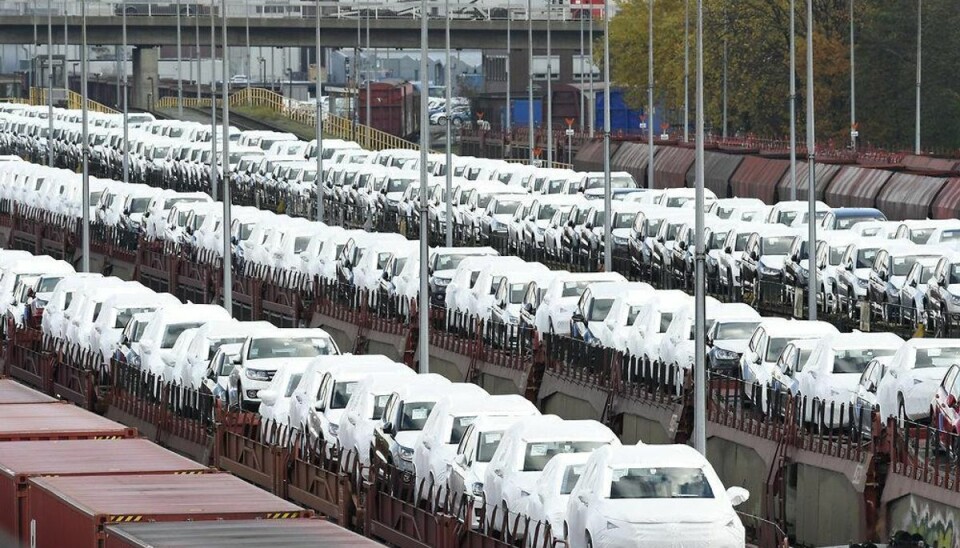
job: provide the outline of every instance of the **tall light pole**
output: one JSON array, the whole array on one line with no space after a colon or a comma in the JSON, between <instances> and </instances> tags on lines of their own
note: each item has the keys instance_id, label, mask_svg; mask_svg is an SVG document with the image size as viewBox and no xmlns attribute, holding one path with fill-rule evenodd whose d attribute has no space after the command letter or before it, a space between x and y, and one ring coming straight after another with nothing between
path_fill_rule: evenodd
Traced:
<instances>
[{"instance_id":1,"label":"tall light pole","mask_svg":"<svg viewBox=\"0 0 960 548\"><path fill-rule=\"evenodd\" d=\"M813 46L813 0L807 0L807 53L807 77L806 88L807 98L806 103L807 133L808 183L808 250L808 267L812 264L816 242L816 194L815 171L815 140ZM817 319L817 274L815 268L808 268L808 319L812 321Z\"/></svg>"},{"instance_id":2,"label":"tall light pole","mask_svg":"<svg viewBox=\"0 0 960 548\"><path fill-rule=\"evenodd\" d=\"M90 215L89 158L87 86L88 76L87 53L86 2L81 2L81 80L80 84L81 92L82 118L82 210L83 217L82 226L82 256L81 271L90 272Z\"/></svg>"},{"instance_id":3,"label":"tall light pole","mask_svg":"<svg viewBox=\"0 0 960 548\"><path fill-rule=\"evenodd\" d=\"M244 6L245 16L245 28L246 50L246 61L245 65L246 79L246 87L248 90L251 86L252 75L251 60L250 25L249 16L249 1L245 0ZM317 53L318 58L317 63L317 67L318 73L320 68L319 57L319 49ZM317 18L319 19L320 15L318 9ZM248 96L248 102L252 99Z\"/></svg>"},{"instance_id":4,"label":"tall light pole","mask_svg":"<svg viewBox=\"0 0 960 548\"><path fill-rule=\"evenodd\" d=\"M233 315L232 298L232 255L230 227L232 223L231 218L231 196L229 178L230 167L229 160L229 118L230 112L227 79L228 40L227 35L227 0L222 0L221 8L223 63L222 67L223 82L221 87L223 107L222 137L223 141L223 172L222 176L223 192L222 196L223 210L223 247L224 254L223 269L223 306L229 314ZM211 100L215 104L214 95ZM216 136L214 126L214 141ZM212 162L216 163L216 157Z\"/></svg>"},{"instance_id":5,"label":"tall light pole","mask_svg":"<svg viewBox=\"0 0 960 548\"><path fill-rule=\"evenodd\" d=\"M697 72L695 99L696 128L695 133L696 144L695 175L695 259L694 263L695 315L694 334L695 338L694 391L694 446L702 455L706 456L706 405L705 336L705 305L704 260L705 256L704 237L704 91L703 64L703 0L697 0L696 58Z\"/></svg>"},{"instance_id":6,"label":"tall light pole","mask_svg":"<svg viewBox=\"0 0 960 548\"><path fill-rule=\"evenodd\" d=\"M512 136L512 126L511 113L512 109L511 102L511 54L512 50L511 37L511 11L510 0L507 0L507 54L505 66L507 87L506 88L506 126L507 134Z\"/></svg>"},{"instance_id":7,"label":"tall light pole","mask_svg":"<svg viewBox=\"0 0 960 548\"><path fill-rule=\"evenodd\" d=\"M427 169L429 145L428 99L429 91L428 58L429 51L428 30L428 0L421 0L421 43L420 76L421 80L420 103L420 183L419 191L420 205L420 261L419 324L419 373L429 373L429 327L430 301L428 281L429 277L428 262L429 262L428 213L427 195L428 179ZM452 220L448 218L448 224Z\"/></svg>"},{"instance_id":8,"label":"tall light pole","mask_svg":"<svg viewBox=\"0 0 960 548\"><path fill-rule=\"evenodd\" d=\"M123 0L122 8L122 44L123 68L122 72L123 90L123 140L122 163L123 179L124 183L129 183L129 127L128 123L129 105L129 87L127 73L127 56L128 52L127 41L126 8L126 0Z\"/></svg>"},{"instance_id":9,"label":"tall light pole","mask_svg":"<svg viewBox=\"0 0 960 548\"><path fill-rule=\"evenodd\" d=\"M53 78L54 80L53 51L52 16L52 1L48 0L48 40L47 47L48 69L47 103L48 105L48 142L52 143L54 127L53 100ZM48 163L51 168L54 164L54 150L52 146L48 146ZM64 44L64 61L66 60L66 44ZM64 70L66 66L64 62Z\"/></svg>"},{"instance_id":10,"label":"tall light pole","mask_svg":"<svg viewBox=\"0 0 960 548\"><path fill-rule=\"evenodd\" d=\"M722 46L722 136L725 141L728 136L728 80L727 76L728 70L728 44L727 31L728 33L727 18L726 3L724 3L723 11L724 23L724 34Z\"/></svg>"},{"instance_id":11,"label":"tall light pole","mask_svg":"<svg viewBox=\"0 0 960 548\"><path fill-rule=\"evenodd\" d=\"M321 94L322 92L321 69L320 63L321 41L320 21L321 15L321 5L320 0L316 1L316 17L315 26L317 57L316 86L316 132L317 148L316 169L317 173L315 185L317 203L316 204L317 220L323 223L324 219L323 161L323 130L323 118ZM367 125L371 124L368 118ZM368 109L369 107L369 95L368 97Z\"/></svg>"},{"instance_id":12,"label":"tall light pole","mask_svg":"<svg viewBox=\"0 0 960 548\"><path fill-rule=\"evenodd\" d=\"M791 185L790 190L791 200L797 200L797 175L796 166L797 162L796 151L796 55L795 32L795 0L790 0L790 34L789 38L790 58L789 93L790 135L790 177Z\"/></svg>"},{"instance_id":13,"label":"tall light pole","mask_svg":"<svg viewBox=\"0 0 960 548\"><path fill-rule=\"evenodd\" d=\"M584 35L584 24L582 4L582 0L578 0L579 12L580 52L579 50L580 58L580 82L582 85L584 78L585 58ZM582 133L584 129L585 105L585 97L586 93L582 92L580 94L580 110L579 127ZM590 87L590 92L595 96L594 90Z\"/></svg>"},{"instance_id":14,"label":"tall light pole","mask_svg":"<svg viewBox=\"0 0 960 548\"><path fill-rule=\"evenodd\" d=\"M196 69L197 70L195 84L196 97L198 104L201 99L201 89L200 84L202 81L202 67L200 51L200 5L198 0L195 4L195 45Z\"/></svg>"},{"instance_id":15,"label":"tall light pole","mask_svg":"<svg viewBox=\"0 0 960 548\"><path fill-rule=\"evenodd\" d=\"M547 111L546 116L546 167L549 168L553 167L553 131L552 108L552 60L551 37L551 5L548 1L547 8L547 22L546 51L547 55L546 76L546 93L545 98Z\"/></svg>"},{"instance_id":16,"label":"tall light pole","mask_svg":"<svg viewBox=\"0 0 960 548\"><path fill-rule=\"evenodd\" d=\"M593 5L591 2L591 8L589 12L590 15L588 29L588 54L590 61L590 75L589 79L590 85L590 90L594 89L595 80L593 68L594 50L593 38L594 34L593 21L594 16ZM595 117L596 111L595 106L590 109L589 118L589 138L593 139L595 132Z\"/></svg>"},{"instance_id":17,"label":"tall light pole","mask_svg":"<svg viewBox=\"0 0 960 548\"><path fill-rule=\"evenodd\" d=\"M445 199L446 205L445 242L448 247L453 247L452 208L452 101L452 93L450 43L450 0L445 0L445 102L446 123L445 170ZM421 185L426 186L426 179L422 180ZM424 233L421 233L421 238L425 237Z\"/></svg>"},{"instance_id":18,"label":"tall light pole","mask_svg":"<svg viewBox=\"0 0 960 548\"><path fill-rule=\"evenodd\" d=\"M177 52L176 62L177 64L177 75L178 119L183 119L183 89L182 66L182 51L181 28L181 5L180 0L177 0L176 9L177 10L176 19L177 31L176 29Z\"/></svg>"},{"instance_id":19,"label":"tall light pole","mask_svg":"<svg viewBox=\"0 0 960 548\"><path fill-rule=\"evenodd\" d=\"M647 108L648 154L647 176L648 188L654 189L654 48L654 43L653 36L654 28L653 24L654 12L654 0L648 0L648 70L647 97L648 101ZM610 102L609 93L605 98L605 104ZM607 120L605 119L605 127L607 127Z\"/></svg>"},{"instance_id":20,"label":"tall light pole","mask_svg":"<svg viewBox=\"0 0 960 548\"><path fill-rule=\"evenodd\" d=\"M851 147L856 152L857 129L856 119L855 70L855 36L854 13L854 0L850 0L849 5L849 11L850 23L849 27L850 43L850 125Z\"/></svg>"},{"instance_id":21,"label":"tall light pole","mask_svg":"<svg viewBox=\"0 0 960 548\"><path fill-rule=\"evenodd\" d=\"M610 158L610 133L611 129L610 116L610 63L609 40L609 0L604 0L604 100L603 104L604 114L603 139L604 177L604 267L606 272L613 272L612 256L613 252L612 218L613 214L612 205L611 171Z\"/></svg>"},{"instance_id":22,"label":"tall light pole","mask_svg":"<svg viewBox=\"0 0 960 548\"><path fill-rule=\"evenodd\" d=\"M533 61L534 60L533 49L532 12L532 0L527 0L527 16L528 38L528 69L529 73L528 84L528 135L529 161L530 165L534 165L535 161L535 147L533 97L533 76L534 72Z\"/></svg>"},{"instance_id":23,"label":"tall light pole","mask_svg":"<svg viewBox=\"0 0 960 548\"><path fill-rule=\"evenodd\" d=\"M915 135L914 154L920 155L921 150L921 83L922 61L922 0L917 0L917 51L916 78Z\"/></svg>"},{"instance_id":24,"label":"tall light pole","mask_svg":"<svg viewBox=\"0 0 960 548\"><path fill-rule=\"evenodd\" d=\"M217 201L218 192L217 183L218 179L217 174L217 148L216 109L216 95L215 91L216 77L216 71L215 62L216 58L215 27L215 15L212 3L210 9L210 57L211 67L210 90L211 112L211 150L210 173L211 197ZM225 256L224 261L228 261L231 257Z\"/></svg>"},{"instance_id":25,"label":"tall light pole","mask_svg":"<svg viewBox=\"0 0 960 548\"><path fill-rule=\"evenodd\" d=\"M684 91L683 140L685 143L689 141L689 49L689 0L684 0L684 8L685 12L684 25Z\"/></svg>"}]
</instances>

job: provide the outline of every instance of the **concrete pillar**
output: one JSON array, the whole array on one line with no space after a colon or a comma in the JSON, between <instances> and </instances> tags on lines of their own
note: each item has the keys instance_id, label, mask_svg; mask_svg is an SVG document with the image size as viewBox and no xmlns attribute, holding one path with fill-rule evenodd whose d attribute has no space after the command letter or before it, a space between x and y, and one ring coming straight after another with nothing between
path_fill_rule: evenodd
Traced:
<instances>
[{"instance_id":1,"label":"concrete pillar","mask_svg":"<svg viewBox=\"0 0 960 548\"><path fill-rule=\"evenodd\" d=\"M158 67L159 47L134 47L132 61L132 86L130 98L130 105L136 108L149 109L157 99L157 91L159 87L159 72Z\"/></svg>"}]
</instances>

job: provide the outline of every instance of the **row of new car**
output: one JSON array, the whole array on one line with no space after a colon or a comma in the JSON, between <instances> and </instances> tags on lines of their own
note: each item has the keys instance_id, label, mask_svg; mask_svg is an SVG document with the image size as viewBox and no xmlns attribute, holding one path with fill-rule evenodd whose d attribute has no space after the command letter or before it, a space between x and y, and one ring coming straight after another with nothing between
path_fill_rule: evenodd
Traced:
<instances>
[{"instance_id":1,"label":"row of new car","mask_svg":"<svg viewBox=\"0 0 960 548\"><path fill-rule=\"evenodd\" d=\"M417 374L407 366L378 355L341 355L332 339L322 329L279 329L266 322L239 322L217 305L182 304L170 294L159 294L137 283L75 271L66 263L20 251L0 250L0 298L16 297L7 312L11 321L39 324L45 336L67 351L77 347L94 352L111 368L111 358L146 370L173 386L209 390L239 406L257 410L265 421L310 433L327 451L353 455L366 471L371 464L396 466L405 481L422 487L423 497L440 494L457 501L469 497L490 516L504 511L549 523L554 536L576 546L625 546L639 535L651 539L674 539L676 525L683 525L683 539L718 546L744 546L744 530L733 508L749 496L741 487L725 490L707 460L687 446L623 446L610 429L594 420L565 420L553 415L541 415L535 406L518 395L491 395L475 384L452 382L437 374ZM505 522L493 520L495 529Z\"/></svg>"}]
</instances>

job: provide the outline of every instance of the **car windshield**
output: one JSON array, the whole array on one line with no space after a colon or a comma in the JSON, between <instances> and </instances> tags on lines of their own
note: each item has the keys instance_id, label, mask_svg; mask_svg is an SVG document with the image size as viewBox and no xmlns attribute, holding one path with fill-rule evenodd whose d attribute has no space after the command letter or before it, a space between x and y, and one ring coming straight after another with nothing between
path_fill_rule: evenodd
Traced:
<instances>
[{"instance_id":1,"label":"car windshield","mask_svg":"<svg viewBox=\"0 0 960 548\"><path fill-rule=\"evenodd\" d=\"M544 220L552 218L552 217L558 209L558 207L553 205L545 204L540 207L537 216L538 220Z\"/></svg>"},{"instance_id":2,"label":"car windshield","mask_svg":"<svg viewBox=\"0 0 960 548\"><path fill-rule=\"evenodd\" d=\"M770 338L768 343L765 361L769 362L773 362L777 360L791 339L789 338Z\"/></svg>"},{"instance_id":3,"label":"car windshield","mask_svg":"<svg viewBox=\"0 0 960 548\"><path fill-rule=\"evenodd\" d=\"M923 368L946 368L955 363L960 362L960 347L938 347L934 348L923 348L917 349L914 367L918 369Z\"/></svg>"},{"instance_id":4,"label":"car windshield","mask_svg":"<svg viewBox=\"0 0 960 548\"><path fill-rule=\"evenodd\" d=\"M878 219L876 217L868 216L854 216L850 217L846 217L837 219L836 229L841 230L849 229L855 224L859 222L873 221Z\"/></svg>"},{"instance_id":5,"label":"car windshield","mask_svg":"<svg viewBox=\"0 0 960 548\"><path fill-rule=\"evenodd\" d=\"M671 323L673 318L673 314L669 312L665 312L660 314L660 324L657 333L665 333L669 327Z\"/></svg>"},{"instance_id":6,"label":"car windshield","mask_svg":"<svg viewBox=\"0 0 960 548\"><path fill-rule=\"evenodd\" d=\"M888 349L848 349L835 351L833 372L840 374L854 373L858 374L862 373L871 360L878 357L884 357L893 355L896 350Z\"/></svg>"},{"instance_id":7,"label":"car windshield","mask_svg":"<svg viewBox=\"0 0 960 548\"><path fill-rule=\"evenodd\" d=\"M503 431L490 431L479 434L477 453L475 462L488 463L491 459L499 445L503 435Z\"/></svg>"},{"instance_id":8,"label":"car windshield","mask_svg":"<svg viewBox=\"0 0 960 548\"><path fill-rule=\"evenodd\" d=\"M338 382L334 384L330 406L331 409L344 409L347 405L358 383L356 380L351 382Z\"/></svg>"},{"instance_id":9,"label":"car windshield","mask_svg":"<svg viewBox=\"0 0 960 548\"><path fill-rule=\"evenodd\" d=\"M606 445L606 442L590 441L545 441L541 442L528 443L524 451L523 471L528 472L535 472L542 471L551 458L557 454L590 452L599 447Z\"/></svg>"},{"instance_id":10,"label":"car windshield","mask_svg":"<svg viewBox=\"0 0 960 548\"><path fill-rule=\"evenodd\" d=\"M711 235L710 239L707 243L708 249L719 249L723 244L726 239L727 235L729 231L722 232L714 231Z\"/></svg>"},{"instance_id":11,"label":"car windshield","mask_svg":"<svg viewBox=\"0 0 960 548\"><path fill-rule=\"evenodd\" d=\"M857 253L856 264L855 268L862 269L869 269L873 267L873 264L878 251L877 249L860 249Z\"/></svg>"},{"instance_id":12,"label":"car windshield","mask_svg":"<svg viewBox=\"0 0 960 548\"><path fill-rule=\"evenodd\" d=\"M935 228L928 228L926 229L912 229L910 232L910 240L917 244L925 244L929 239Z\"/></svg>"},{"instance_id":13,"label":"car windshield","mask_svg":"<svg viewBox=\"0 0 960 548\"><path fill-rule=\"evenodd\" d=\"M277 337L253 339L248 349L246 358L252 360L262 359L314 357L331 353L330 343L328 339L321 337L299 337L295 338Z\"/></svg>"},{"instance_id":14,"label":"car windshield","mask_svg":"<svg viewBox=\"0 0 960 548\"><path fill-rule=\"evenodd\" d=\"M453 417L452 426L450 437L447 443L450 444L459 444L461 441L468 427L475 422L477 416L458 416Z\"/></svg>"},{"instance_id":15,"label":"car windshield","mask_svg":"<svg viewBox=\"0 0 960 548\"><path fill-rule=\"evenodd\" d=\"M734 251L742 251L745 249L747 240L748 240L751 234L749 233L741 233L736 235Z\"/></svg>"},{"instance_id":16,"label":"car windshield","mask_svg":"<svg viewBox=\"0 0 960 548\"><path fill-rule=\"evenodd\" d=\"M677 208L682 207L686 203L692 199L688 197L670 197L666 202L666 207L673 207Z\"/></svg>"},{"instance_id":17,"label":"car windshield","mask_svg":"<svg viewBox=\"0 0 960 548\"><path fill-rule=\"evenodd\" d=\"M55 289L57 284L63 279L59 277L43 277L40 281L34 293L44 293L51 292Z\"/></svg>"},{"instance_id":18,"label":"car windshield","mask_svg":"<svg viewBox=\"0 0 960 548\"><path fill-rule=\"evenodd\" d=\"M123 308L117 309L116 317L113 328L120 329L125 328L134 315L138 313L151 312L157 310L153 307L140 307L136 308Z\"/></svg>"},{"instance_id":19,"label":"car windshield","mask_svg":"<svg viewBox=\"0 0 960 548\"><path fill-rule=\"evenodd\" d=\"M470 255L458 254L443 254L437 256L435 267L434 269L439 271L446 270L452 270L457 268L461 261Z\"/></svg>"},{"instance_id":20,"label":"car windshield","mask_svg":"<svg viewBox=\"0 0 960 548\"><path fill-rule=\"evenodd\" d=\"M129 213L142 213L146 212L151 201L151 198L135 198L131 200L129 208Z\"/></svg>"},{"instance_id":21,"label":"car windshield","mask_svg":"<svg viewBox=\"0 0 960 548\"><path fill-rule=\"evenodd\" d=\"M954 263L950 265L949 272L949 277L948 284L956 284L960 283L960 263Z\"/></svg>"},{"instance_id":22,"label":"car windshield","mask_svg":"<svg viewBox=\"0 0 960 548\"><path fill-rule=\"evenodd\" d=\"M960 230L944 230L941 234L940 242L955 242L960 240Z\"/></svg>"},{"instance_id":23,"label":"car windshield","mask_svg":"<svg viewBox=\"0 0 960 548\"><path fill-rule=\"evenodd\" d=\"M519 200L512 201L504 200L497 200L496 207L493 213L496 214L514 214L521 203Z\"/></svg>"},{"instance_id":24,"label":"car windshield","mask_svg":"<svg viewBox=\"0 0 960 548\"><path fill-rule=\"evenodd\" d=\"M596 298L592 301L587 321L603 321L607 316L614 301L614 298Z\"/></svg>"},{"instance_id":25,"label":"car windshield","mask_svg":"<svg viewBox=\"0 0 960 548\"><path fill-rule=\"evenodd\" d=\"M792 245L794 237L792 236L780 236L778 237L763 237L761 243L761 255L786 255Z\"/></svg>"},{"instance_id":26,"label":"car windshield","mask_svg":"<svg viewBox=\"0 0 960 548\"><path fill-rule=\"evenodd\" d=\"M591 282L586 280L582 281L564 282L563 289L561 297L580 297L585 290L589 286Z\"/></svg>"},{"instance_id":27,"label":"car windshield","mask_svg":"<svg viewBox=\"0 0 960 548\"><path fill-rule=\"evenodd\" d=\"M830 246L828 256L828 263L832 266L836 266L840 264L844 255L846 251L846 246L845 245L841 246Z\"/></svg>"},{"instance_id":28,"label":"car windshield","mask_svg":"<svg viewBox=\"0 0 960 548\"><path fill-rule=\"evenodd\" d=\"M516 284L511 284L509 288L509 303L514 304L521 303L526 292L526 285L521 283Z\"/></svg>"},{"instance_id":29,"label":"car windshield","mask_svg":"<svg viewBox=\"0 0 960 548\"><path fill-rule=\"evenodd\" d=\"M626 212L624 213L617 213L614 218L612 225L612 229L624 228L628 228L632 227L636 218L637 214L636 212Z\"/></svg>"},{"instance_id":30,"label":"car windshield","mask_svg":"<svg viewBox=\"0 0 960 548\"><path fill-rule=\"evenodd\" d=\"M187 330L197 328L203 325L203 322L190 322L188 323L171 324L166 327L164 332L161 344L161 349L171 349L174 345L181 334Z\"/></svg>"},{"instance_id":31,"label":"car windshield","mask_svg":"<svg viewBox=\"0 0 960 548\"><path fill-rule=\"evenodd\" d=\"M661 218L657 218L653 219L646 219L646 235L651 236L651 237L655 235L659 232L660 227L665 220Z\"/></svg>"},{"instance_id":32,"label":"car windshield","mask_svg":"<svg viewBox=\"0 0 960 548\"><path fill-rule=\"evenodd\" d=\"M714 498L713 492L701 468L671 468L616 468L611 470L610 499L647 499L670 498Z\"/></svg>"},{"instance_id":33,"label":"car windshield","mask_svg":"<svg viewBox=\"0 0 960 548\"><path fill-rule=\"evenodd\" d=\"M142 321L134 325L132 331L130 338L130 342L139 342L141 339L146 329L148 322L146 321Z\"/></svg>"},{"instance_id":34,"label":"car windshield","mask_svg":"<svg viewBox=\"0 0 960 548\"><path fill-rule=\"evenodd\" d=\"M312 238L308 236L301 236L295 238L294 243L294 254L298 255L304 252L307 248Z\"/></svg>"},{"instance_id":35,"label":"car windshield","mask_svg":"<svg viewBox=\"0 0 960 548\"><path fill-rule=\"evenodd\" d=\"M405 191L408 186L413 183L413 179L389 179L387 186L387 193L401 192Z\"/></svg>"},{"instance_id":36,"label":"car windshield","mask_svg":"<svg viewBox=\"0 0 960 548\"><path fill-rule=\"evenodd\" d=\"M637 305L635 306L631 306L628 311L626 321L624 325L633 325L637 317L644 307L643 305Z\"/></svg>"},{"instance_id":37,"label":"car windshield","mask_svg":"<svg viewBox=\"0 0 960 548\"><path fill-rule=\"evenodd\" d=\"M931 260L936 260L936 256L906 256L904 257L893 257L892 261L893 265L892 274L895 276L906 276L915 263L919 261L923 262L927 262Z\"/></svg>"},{"instance_id":38,"label":"car windshield","mask_svg":"<svg viewBox=\"0 0 960 548\"><path fill-rule=\"evenodd\" d=\"M749 339L756 328L759 322L744 322L734 321L728 322L717 322L715 340L738 340Z\"/></svg>"},{"instance_id":39,"label":"car windshield","mask_svg":"<svg viewBox=\"0 0 960 548\"><path fill-rule=\"evenodd\" d=\"M401 411L401 419L397 431L421 431L430 414L436 402L411 402L402 404Z\"/></svg>"},{"instance_id":40,"label":"car windshield","mask_svg":"<svg viewBox=\"0 0 960 548\"><path fill-rule=\"evenodd\" d=\"M568 465L563 472L559 495L570 495L585 468L586 464L578 464L576 465Z\"/></svg>"}]
</instances>

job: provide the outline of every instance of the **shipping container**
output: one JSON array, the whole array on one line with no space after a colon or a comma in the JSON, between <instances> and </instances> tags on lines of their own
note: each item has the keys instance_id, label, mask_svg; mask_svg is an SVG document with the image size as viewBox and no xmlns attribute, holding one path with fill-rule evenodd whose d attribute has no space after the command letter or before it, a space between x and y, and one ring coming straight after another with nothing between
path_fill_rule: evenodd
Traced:
<instances>
[{"instance_id":1,"label":"shipping container","mask_svg":"<svg viewBox=\"0 0 960 548\"><path fill-rule=\"evenodd\" d=\"M495 93L491 92L477 95L471 98L471 110L477 116L483 112L483 119L491 124L490 129L495 130L502 130L506 128L507 122L507 115L506 94L501 92ZM512 108L510 121L513 127L528 127L529 118L527 94L513 95L511 101ZM542 113L542 97L539 91L535 90L534 101L534 127L539 127L543 120Z\"/></svg>"},{"instance_id":2,"label":"shipping container","mask_svg":"<svg viewBox=\"0 0 960 548\"><path fill-rule=\"evenodd\" d=\"M777 185L782 177L789 167L789 161L765 158L756 156L746 156L732 176L730 184L733 197L756 198L761 199L764 203L771 204L775 203Z\"/></svg>"},{"instance_id":3,"label":"shipping container","mask_svg":"<svg viewBox=\"0 0 960 548\"><path fill-rule=\"evenodd\" d=\"M718 199L732 196L730 185L731 178L743 160L743 156L711 151L705 151L704 162L704 186L714 192ZM695 165L691 165L686 175L686 187L695 187Z\"/></svg>"},{"instance_id":4,"label":"shipping container","mask_svg":"<svg viewBox=\"0 0 960 548\"><path fill-rule=\"evenodd\" d=\"M953 178L946 181L939 194L934 200L931 209L931 217L937 219L947 219L960 218L960 178Z\"/></svg>"},{"instance_id":5,"label":"shipping container","mask_svg":"<svg viewBox=\"0 0 960 548\"><path fill-rule=\"evenodd\" d=\"M29 541L32 528L36 548L99 548L106 524L136 522L259 519L286 519L308 517L313 514L229 474L159 474L153 475L82 476L30 478L28 485L24 524L21 529L29 534L22 541Z\"/></svg>"},{"instance_id":6,"label":"shipping container","mask_svg":"<svg viewBox=\"0 0 960 548\"><path fill-rule=\"evenodd\" d=\"M57 403L57 399L30 388L11 379L0 379L0 405L11 404L52 403Z\"/></svg>"},{"instance_id":7,"label":"shipping container","mask_svg":"<svg viewBox=\"0 0 960 548\"><path fill-rule=\"evenodd\" d=\"M896 173L889 180L877 196L876 207L882 211L889 220L925 219L930 217L932 204L946 183L946 179L905 173Z\"/></svg>"},{"instance_id":8,"label":"shipping container","mask_svg":"<svg viewBox=\"0 0 960 548\"><path fill-rule=\"evenodd\" d=\"M602 83L586 84L559 84L552 86L552 112L554 128L559 129L565 128L567 119L574 120L574 128L588 128L592 119L596 132L601 132L604 124L604 89ZM611 88L610 119L610 129L615 134L620 133L641 134L641 119L644 114L644 108L631 108L626 101L624 91L619 88ZM655 115L654 129L658 137L661 132L661 119ZM581 111L584 119L581 123Z\"/></svg>"},{"instance_id":9,"label":"shipping container","mask_svg":"<svg viewBox=\"0 0 960 548\"><path fill-rule=\"evenodd\" d=\"M650 154L648 145L639 143L629 142L625 142L611 157L611 171L624 171L630 173L641 188L648 188L647 178L647 168L649 161ZM654 163L656 163L657 145L654 148Z\"/></svg>"},{"instance_id":10,"label":"shipping container","mask_svg":"<svg viewBox=\"0 0 960 548\"><path fill-rule=\"evenodd\" d=\"M234 548L239 546L279 548L301 548L382 547L379 543L361 536L341 526L322 519L300 519L292 520L199 521L182 523L167 522L110 524L106 526L104 548Z\"/></svg>"},{"instance_id":11,"label":"shipping container","mask_svg":"<svg viewBox=\"0 0 960 548\"><path fill-rule=\"evenodd\" d=\"M831 207L876 207L876 198L893 173L889 171L851 166L845 166L840 170L827 187L825 194L825 200Z\"/></svg>"},{"instance_id":12,"label":"shipping container","mask_svg":"<svg viewBox=\"0 0 960 548\"><path fill-rule=\"evenodd\" d=\"M814 198L823 202L826 190L833 179L843 166L835 164L816 163L814 172L816 193ZM797 200L806 200L808 196L807 192L808 184L808 165L806 161L798 161L796 168ZM791 199L791 188L792 184L789 166L777 186L777 196L776 201L786 201Z\"/></svg>"},{"instance_id":13,"label":"shipping container","mask_svg":"<svg viewBox=\"0 0 960 548\"><path fill-rule=\"evenodd\" d=\"M530 114L530 101L526 98L520 99L511 99L512 106L511 117L511 124L515 127L528 127ZM543 122L544 116L543 100L540 98L535 98L532 103L533 107L533 120L535 128L541 126Z\"/></svg>"},{"instance_id":14,"label":"shipping container","mask_svg":"<svg viewBox=\"0 0 960 548\"><path fill-rule=\"evenodd\" d=\"M32 477L53 476L135 474L152 473L204 473L212 470L144 439L120 439L116 440L69 440L12 442L0 443L0 507L10 511L0 512L0 528L16 538L24 538L19 528L28 481Z\"/></svg>"},{"instance_id":15,"label":"shipping container","mask_svg":"<svg viewBox=\"0 0 960 548\"><path fill-rule=\"evenodd\" d=\"M960 174L960 160L954 159L937 158L929 156L917 155L906 155L903 159L902 164L905 170L915 173L930 175L944 175L944 176Z\"/></svg>"},{"instance_id":16,"label":"shipping container","mask_svg":"<svg viewBox=\"0 0 960 548\"><path fill-rule=\"evenodd\" d=\"M647 131L641 128L641 118L645 113L644 108L632 108L627 104L624 91L618 88L611 88L610 115L610 127L612 132L639 133ZM601 84L594 84L602 89L597 89L595 104L595 117L597 131L601 131L604 123L604 95ZM653 122L654 134L660 136L662 119L655 114ZM665 109L660 109L660 112L665 112ZM644 118L644 123L650 122Z\"/></svg>"},{"instance_id":17,"label":"shipping container","mask_svg":"<svg viewBox=\"0 0 960 548\"><path fill-rule=\"evenodd\" d=\"M48 404L50 405L21 404L0 405L0 441L23 441L77 439L131 438L136 437L136 430L92 413L70 404Z\"/></svg>"},{"instance_id":18,"label":"shipping container","mask_svg":"<svg viewBox=\"0 0 960 548\"><path fill-rule=\"evenodd\" d=\"M654 156L654 188L658 189L671 188L680 188L686 186L686 176L695 160L695 150L691 148L671 147L664 147Z\"/></svg>"},{"instance_id":19,"label":"shipping container","mask_svg":"<svg viewBox=\"0 0 960 548\"><path fill-rule=\"evenodd\" d=\"M598 172L604 170L604 147L602 141L590 141L581 146L574 158L574 169L578 171L593 171ZM629 143L615 141L610 143L610 153L611 159L614 158L621 147ZM613 162L611 160L611 169L615 170Z\"/></svg>"},{"instance_id":20,"label":"shipping container","mask_svg":"<svg viewBox=\"0 0 960 548\"><path fill-rule=\"evenodd\" d=\"M367 119L367 99L368 93L366 88L360 90L359 97L358 115L360 123L402 138L411 138L418 139L420 103L419 94L412 83L393 79L374 82L368 82L370 99L370 120Z\"/></svg>"}]
</instances>

